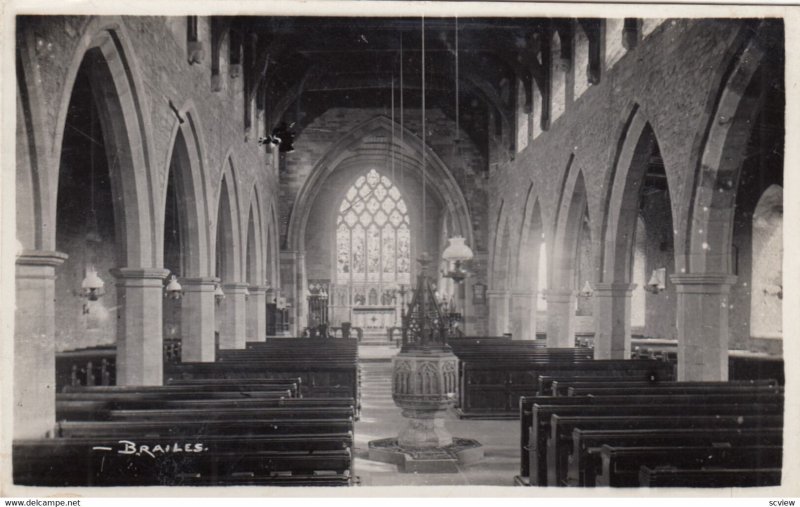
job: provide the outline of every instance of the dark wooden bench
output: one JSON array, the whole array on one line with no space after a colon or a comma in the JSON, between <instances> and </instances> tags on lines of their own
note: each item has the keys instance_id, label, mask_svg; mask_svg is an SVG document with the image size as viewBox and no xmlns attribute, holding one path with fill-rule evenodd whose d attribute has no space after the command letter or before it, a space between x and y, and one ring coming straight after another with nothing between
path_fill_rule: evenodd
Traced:
<instances>
[{"instance_id":1,"label":"dark wooden bench","mask_svg":"<svg viewBox=\"0 0 800 507\"><path fill-rule=\"evenodd\" d=\"M746 413L739 407L739 414L719 414L720 410L706 410L699 408L688 413L693 415L666 417L662 415L633 415L581 416L573 417L555 414L551 418L551 431L546 446L546 457L548 476L547 485L556 486L565 486L570 453L573 449L573 431L578 428L584 430L627 430L632 432L644 429L712 429L781 427L784 419L780 414L766 416L759 414ZM650 412L644 409L642 413Z\"/></svg>"},{"instance_id":2,"label":"dark wooden bench","mask_svg":"<svg viewBox=\"0 0 800 507\"><path fill-rule=\"evenodd\" d=\"M347 485L352 475L352 434L292 436L239 439L204 437L200 439L176 438L168 441L137 436L130 440L76 439L63 438L13 442L14 480L17 484L64 487L69 486L196 485L254 484L271 485L287 484L286 477L308 485Z\"/></svg>"},{"instance_id":3,"label":"dark wooden bench","mask_svg":"<svg viewBox=\"0 0 800 507\"><path fill-rule=\"evenodd\" d=\"M645 487L759 487L780 485L782 472L780 468L765 469L761 468L747 469L712 469L702 470L662 468L652 469L643 466L640 472L640 486Z\"/></svg>"},{"instance_id":4,"label":"dark wooden bench","mask_svg":"<svg viewBox=\"0 0 800 507\"><path fill-rule=\"evenodd\" d=\"M708 393L711 388L716 392L724 392L728 394L762 392L766 393L783 392L782 387L771 385L757 386L729 384L724 383L707 385L703 384L695 385L687 385L681 382L674 384L669 383L661 384L655 384L648 386L625 385L614 387L606 387L600 386L580 388L568 387L567 396L582 396L591 395L596 396L619 395L645 395L649 394L662 395L676 394L674 395Z\"/></svg>"},{"instance_id":5,"label":"dark wooden bench","mask_svg":"<svg viewBox=\"0 0 800 507\"><path fill-rule=\"evenodd\" d=\"M670 466L682 469L720 468L725 469L764 469L780 469L782 465L783 450L782 446L750 446L728 447L724 446L666 447L615 447L604 444L600 450L602 464L601 472L595 479L595 485L599 487L638 487L641 466L652 468Z\"/></svg>"},{"instance_id":6,"label":"dark wooden bench","mask_svg":"<svg viewBox=\"0 0 800 507\"><path fill-rule=\"evenodd\" d=\"M762 396L737 398L723 395L704 397L702 405L698 406L696 397L689 395L677 395L656 397L647 395L629 396L617 396L551 397L525 397L520 404L521 436L521 462L520 477L527 477L531 485L545 485L547 465L545 458L547 439L551 433L551 415L576 416L643 415L640 406L646 407L647 414L653 415L672 416L676 414L697 412L702 406L725 405L714 409L720 414L741 414L747 403L763 400L760 408L766 414L782 413L782 404L774 400L764 400ZM531 459L538 464L538 474L530 466ZM531 456L538 452L540 456Z\"/></svg>"},{"instance_id":7,"label":"dark wooden bench","mask_svg":"<svg viewBox=\"0 0 800 507\"><path fill-rule=\"evenodd\" d=\"M722 386L754 387L761 386L777 387L779 383L773 379L748 380L723 382L715 381L655 381L644 379L621 379L617 377L610 377L592 378L581 377L569 379L551 379L549 389L545 392L539 393L556 396L564 396L569 394L569 389L574 388L578 390L602 388L617 388L674 387L690 387L701 386L705 387ZM547 377L540 377L540 387L543 381ZM580 394L582 391L573 391Z\"/></svg>"},{"instance_id":8,"label":"dark wooden bench","mask_svg":"<svg viewBox=\"0 0 800 507\"><path fill-rule=\"evenodd\" d=\"M713 445L734 447L762 445L773 446L783 446L783 428L707 429L697 429L685 428L672 430L656 429L645 429L632 432L628 430L590 430L574 429L573 434L573 450L570 457L566 483L571 486L595 486L595 476L600 475L602 463L600 452L603 445L623 447L645 446L667 446L671 447L692 446L709 446Z\"/></svg>"},{"instance_id":9,"label":"dark wooden bench","mask_svg":"<svg viewBox=\"0 0 800 507\"><path fill-rule=\"evenodd\" d=\"M462 366L460 417L482 417L505 418L519 417L519 397L536 395L539 389L538 377L542 375L555 376L564 376L574 371L597 371L609 376L653 377L668 380L674 379L672 366L663 362L647 360L640 361L622 360L577 360L563 361L546 359L531 361L505 361L495 360L473 364L466 361Z\"/></svg>"}]
</instances>

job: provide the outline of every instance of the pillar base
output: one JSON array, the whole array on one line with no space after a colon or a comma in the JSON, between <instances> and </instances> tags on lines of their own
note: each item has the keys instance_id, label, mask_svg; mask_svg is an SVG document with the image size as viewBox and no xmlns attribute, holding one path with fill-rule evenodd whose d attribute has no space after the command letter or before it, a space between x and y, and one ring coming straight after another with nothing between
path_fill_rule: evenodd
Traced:
<instances>
[{"instance_id":1,"label":"pillar base","mask_svg":"<svg viewBox=\"0 0 800 507\"><path fill-rule=\"evenodd\" d=\"M398 443L398 438L388 438L369 441L369 460L397 465L399 473L457 473L459 465L464 466L476 463L484 458L484 452L481 444L474 440L454 437L449 445L423 448L405 448Z\"/></svg>"}]
</instances>

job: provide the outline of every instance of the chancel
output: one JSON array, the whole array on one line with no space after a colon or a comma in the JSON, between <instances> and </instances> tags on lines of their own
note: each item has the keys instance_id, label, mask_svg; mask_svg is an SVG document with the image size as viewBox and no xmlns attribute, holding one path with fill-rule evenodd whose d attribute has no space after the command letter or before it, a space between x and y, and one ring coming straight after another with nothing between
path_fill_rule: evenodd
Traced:
<instances>
[{"instance_id":1,"label":"chancel","mask_svg":"<svg viewBox=\"0 0 800 507\"><path fill-rule=\"evenodd\" d=\"M16 16L16 271L13 353L13 482L25 486L441 486L574 487L752 487L784 484L783 238L785 36L782 18L641 18L545 17L520 4L520 12L492 17L452 3L446 14L360 17L270 15L146 16Z\"/></svg>"}]
</instances>

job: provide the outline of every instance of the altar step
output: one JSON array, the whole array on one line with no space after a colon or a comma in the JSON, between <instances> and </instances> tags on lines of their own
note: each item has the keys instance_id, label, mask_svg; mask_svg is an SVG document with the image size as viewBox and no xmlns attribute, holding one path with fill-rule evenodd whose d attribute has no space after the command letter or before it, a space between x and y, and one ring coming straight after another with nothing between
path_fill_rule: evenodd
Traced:
<instances>
[{"instance_id":1,"label":"altar step","mask_svg":"<svg viewBox=\"0 0 800 507\"><path fill-rule=\"evenodd\" d=\"M383 346L390 345L386 333L376 334L367 334L365 333L362 338L359 342L359 345L368 346Z\"/></svg>"}]
</instances>

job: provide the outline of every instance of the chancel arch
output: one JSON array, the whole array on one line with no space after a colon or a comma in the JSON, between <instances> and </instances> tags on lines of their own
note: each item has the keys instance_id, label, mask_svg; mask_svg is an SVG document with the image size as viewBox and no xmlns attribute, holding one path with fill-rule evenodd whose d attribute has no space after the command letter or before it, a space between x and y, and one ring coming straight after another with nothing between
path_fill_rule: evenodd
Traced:
<instances>
[{"instance_id":1,"label":"chancel arch","mask_svg":"<svg viewBox=\"0 0 800 507\"><path fill-rule=\"evenodd\" d=\"M410 302L411 294L400 294L401 289L408 289L418 271L418 257L423 253L433 256L443 248L439 236L442 220L448 220L452 227L451 234L464 236L469 244L473 239L472 226L465 198L449 169L430 147L425 148L426 159L424 183L420 139L406 129L401 138L399 125L394 125L395 133L393 137L391 120L379 115L355 128L333 144L317 163L295 200L289 219L287 245L292 250L297 271L295 280L282 279L282 290L287 297L294 300L305 299L304 292L329 284L330 324L337 327L343 322L367 324L373 333L384 333L386 319L399 319L396 311L393 317L388 307ZM374 212L377 219L403 208L407 217L398 226L398 234L406 235L405 226L410 234L408 271L395 271L404 281L397 280L390 294L376 292L377 306L385 306L382 316L370 315L361 320L352 313L357 299L368 302L369 292L355 294L350 288L337 284L339 259L335 256L337 230L345 221L350 208L340 217L341 206L360 206L358 199L346 205L348 191L357 183L356 195L385 188L387 195ZM359 216L350 234L367 234L369 225L379 226L369 213ZM304 327L308 321L304 301L296 315ZM378 178L374 189L366 180L373 169ZM435 276L436 262L429 266L430 276ZM423 194L427 197L424 215L422 199ZM388 192L402 197L393 201ZM397 206L387 212L381 206ZM426 219L426 227L422 227L423 215ZM384 185L385 178L392 186ZM389 231L383 224L381 231Z\"/></svg>"}]
</instances>

